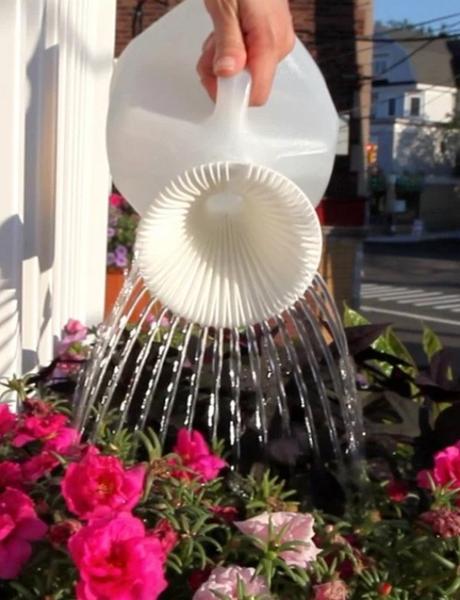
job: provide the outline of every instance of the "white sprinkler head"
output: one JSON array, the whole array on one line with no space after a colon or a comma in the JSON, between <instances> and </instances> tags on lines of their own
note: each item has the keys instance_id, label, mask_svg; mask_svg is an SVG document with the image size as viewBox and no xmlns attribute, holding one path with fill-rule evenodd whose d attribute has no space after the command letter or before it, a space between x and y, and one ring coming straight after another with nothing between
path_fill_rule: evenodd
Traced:
<instances>
[{"instance_id":1,"label":"white sprinkler head","mask_svg":"<svg viewBox=\"0 0 460 600\"><path fill-rule=\"evenodd\" d=\"M236 162L217 162L203 165L189 170L169 183L156 197L142 220L137 234L136 253L141 273L152 294L178 315L201 326L231 328L247 326L273 317L292 305L308 288L319 265L322 246L321 228L314 208L304 193L291 180L269 168Z\"/></svg>"}]
</instances>

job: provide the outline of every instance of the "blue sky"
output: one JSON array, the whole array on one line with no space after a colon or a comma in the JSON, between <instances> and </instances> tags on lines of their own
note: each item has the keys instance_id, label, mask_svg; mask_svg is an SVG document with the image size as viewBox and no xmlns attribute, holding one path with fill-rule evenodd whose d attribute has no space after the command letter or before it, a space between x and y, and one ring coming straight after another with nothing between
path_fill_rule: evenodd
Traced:
<instances>
[{"instance_id":1,"label":"blue sky","mask_svg":"<svg viewBox=\"0 0 460 600\"><path fill-rule=\"evenodd\" d=\"M375 0L375 19L384 21L393 20L402 20L406 18L413 22L418 22L458 12L460 12L460 4L458 0Z\"/></svg>"}]
</instances>

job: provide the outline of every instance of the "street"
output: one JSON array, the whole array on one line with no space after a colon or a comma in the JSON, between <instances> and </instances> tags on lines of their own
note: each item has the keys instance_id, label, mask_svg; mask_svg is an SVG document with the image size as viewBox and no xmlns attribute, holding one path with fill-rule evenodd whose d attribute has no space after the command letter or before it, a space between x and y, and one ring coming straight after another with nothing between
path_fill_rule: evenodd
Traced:
<instances>
[{"instance_id":1,"label":"street","mask_svg":"<svg viewBox=\"0 0 460 600\"><path fill-rule=\"evenodd\" d=\"M421 347L422 322L434 330L440 337L445 347L449 348L455 356L455 364L460 365L460 240L437 240L421 242L366 242L364 246L364 266L361 287L361 301L360 312L373 322L385 322L392 323L395 329L420 364L426 363Z\"/></svg>"}]
</instances>

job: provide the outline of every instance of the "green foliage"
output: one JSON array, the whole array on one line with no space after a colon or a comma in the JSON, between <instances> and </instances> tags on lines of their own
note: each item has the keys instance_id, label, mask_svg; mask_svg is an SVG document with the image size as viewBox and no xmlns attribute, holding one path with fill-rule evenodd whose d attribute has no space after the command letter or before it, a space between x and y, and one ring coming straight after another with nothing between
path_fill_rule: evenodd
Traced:
<instances>
[{"instance_id":1,"label":"green foliage","mask_svg":"<svg viewBox=\"0 0 460 600\"><path fill-rule=\"evenodd\" d=\"M424 324L423 327L423 336L422 340L424 352L429 360L433 358L435 354L442 350L443 346L439 338L433 330Z\"/></svg>"}]
</instances>

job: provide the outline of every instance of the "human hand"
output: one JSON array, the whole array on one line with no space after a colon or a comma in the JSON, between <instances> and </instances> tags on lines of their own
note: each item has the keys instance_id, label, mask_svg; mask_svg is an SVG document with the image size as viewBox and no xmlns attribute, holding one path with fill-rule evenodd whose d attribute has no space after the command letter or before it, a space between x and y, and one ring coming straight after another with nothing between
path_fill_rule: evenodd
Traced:
<instances>
[{"instance_id":1,"label":"human hand","mask_svg":"<svg viewBox=\"0 0 460 600\"><path fill-rule=\"evenodd\" d=\"M247 67L251 74L252 82L250 104L259 106L264 104L269 96L277 65L292 49L295 42L295 38L288 0L204 0L207 9L213 21L214 30L204 43L202 54L197 66L202 83L212 98L215 99L217 88L217 77L231 77Z\"/></svg>"}]
</instances>

